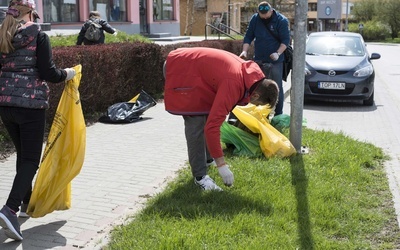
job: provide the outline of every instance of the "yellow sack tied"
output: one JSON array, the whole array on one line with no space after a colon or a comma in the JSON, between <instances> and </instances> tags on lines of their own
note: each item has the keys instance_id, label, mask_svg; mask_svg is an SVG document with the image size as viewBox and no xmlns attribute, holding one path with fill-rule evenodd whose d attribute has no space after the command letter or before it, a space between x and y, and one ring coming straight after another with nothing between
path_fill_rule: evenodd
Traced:
<instances>
[{"instance_id":1,"label":"yellow sack tied","mask_svg":"<svg viewBox=\"0 0 400 250\"><path fill-rule=\"evenodd\" d=\"M71 180L78 175L82 167L85 155L86 139L86 126L81 106L80 97L78 90L81 78L81 64L74 67L76 74L74 78L66 82L46 143L38 173L34 186L30 202L28 206L27 212L32 218L42 217L56 210L65 210L71 207Z\"/></svg>"},{"instance_id":2,"label":"yellow sack tied","mask_svg":"<svg viewBox=\"0 0 400 250\"><path fill-rule=\"evenodd\" d=\"M245 106L236 106L232 111L237 118L251 131L256 134L260 134L259 138L260 140L260 147L263 153L267 158L272 156L285 157L290 156L296 152L295 148L287 138L270 124L267 118L271 110L267 105L261 106L256 106L252 104L249 104Z\"/></svg>"},{"instance_id":3,"label":"yellow sack tied","mask_svg":"<svg viewBox=\"0 0 400 250\"><path fill-rule=\"evenodd\" d=\"M140 95L140 93L138 94L132 98L132 99L127 102L131 103L135 103Z\"/></svg>"}]
</instances>

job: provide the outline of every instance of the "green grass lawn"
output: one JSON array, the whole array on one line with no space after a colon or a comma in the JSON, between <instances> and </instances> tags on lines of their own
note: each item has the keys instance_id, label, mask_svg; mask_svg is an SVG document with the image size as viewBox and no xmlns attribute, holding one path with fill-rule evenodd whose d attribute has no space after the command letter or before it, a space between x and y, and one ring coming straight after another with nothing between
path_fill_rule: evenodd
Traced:
<instances>
[{"instance_id":1,"label":"green grass lawn","mask_svg":"<svg viewBox=\"0 0 400 250\"><path fill-rule=\"evenodd\" d=\"M164 191L149 199L144 209L130 219L128 223L113 230L109 245L104 249L336 249L400 249L400 235L395 212L383 164L387 158L381 150L373 145L354 140L342 134L336 134L325 131L316 131L304 128L302 143L309 148L309 153L284 159L275 159L239 157L226 152L227 158L235 175L235 184L232 188L224 187L225 192L204 192L194 185L189 168L183 169L175 180L170 182ZM209 174L223 188L223 183L215 168L211 168Z\"/></svg>"}]
</instances>

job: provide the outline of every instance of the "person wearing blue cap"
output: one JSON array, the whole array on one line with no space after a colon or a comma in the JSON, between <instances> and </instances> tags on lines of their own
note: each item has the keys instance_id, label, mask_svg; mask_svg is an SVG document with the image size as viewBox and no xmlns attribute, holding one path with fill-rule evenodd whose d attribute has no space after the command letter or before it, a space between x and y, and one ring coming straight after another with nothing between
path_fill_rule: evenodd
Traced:
<instances>
[{"instance_id":1,"label":"person wearing blue cap","mask_svg":"<svg viewBox=\"0 0 400 250\"><path fill-rule=\"evenodd\" d=\"M266 77L275 81L279 87L279 99L275 109L275 115L279 115L283 113L284 92L282 82L284 56L284 52L289 44L290 38L289 21L285 16L271 7L270 3L263 1L258 6L258 12L251 17L243 42L243 48L241 53L239 56L243 59L247 59L247 54L250 44L254 41L254 59L261 67Z\"/></svg>"}]
</instances>

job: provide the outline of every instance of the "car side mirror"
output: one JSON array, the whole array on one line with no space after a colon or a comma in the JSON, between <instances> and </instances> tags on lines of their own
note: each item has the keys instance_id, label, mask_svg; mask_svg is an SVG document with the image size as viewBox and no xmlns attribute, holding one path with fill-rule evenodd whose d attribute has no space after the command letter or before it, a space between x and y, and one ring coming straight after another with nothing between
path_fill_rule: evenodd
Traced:
<instances>
[{"instance_id":1,"label":"car side mirror","mask_svg":"<svg viewBox=\"0 0 400 250\"><path fill-rule=\"evenodd\" d=\"M372 53L370 57L371 60L380 59L381 55L378 53Z\"/></svg>"}]
</instances>

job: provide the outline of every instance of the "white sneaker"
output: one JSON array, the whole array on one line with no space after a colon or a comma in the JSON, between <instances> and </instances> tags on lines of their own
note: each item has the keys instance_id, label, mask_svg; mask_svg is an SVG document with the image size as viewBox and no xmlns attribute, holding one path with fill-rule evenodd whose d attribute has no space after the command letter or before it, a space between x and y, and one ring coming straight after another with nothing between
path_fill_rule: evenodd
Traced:
<instances>
[{"instance_id":1,"label":"white sneaker","mask_svg":"<svg viewBox=\"0 0 400 250\"><path fill-rule=\"evenodd\" d=\"M218 186L214 181L214 180L207 175L205 175L201 180L197 181L196 178L194 180L195 184L199 186L204 190L222 191L224 190Z\"/></svg>"},{"instance_id":2,"label":"white sneaker","mask_svg":"<svg viewBox=\"0 0 400 250\"><path fill-rule=\"evenodd\" d=\"M211 160L207 160L206 165L207 167L214 166L216 167L217 166L215 161L212 159Z\"/></svg>"}]
</instances>

